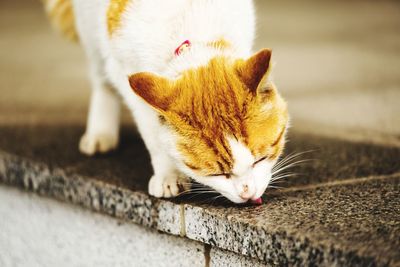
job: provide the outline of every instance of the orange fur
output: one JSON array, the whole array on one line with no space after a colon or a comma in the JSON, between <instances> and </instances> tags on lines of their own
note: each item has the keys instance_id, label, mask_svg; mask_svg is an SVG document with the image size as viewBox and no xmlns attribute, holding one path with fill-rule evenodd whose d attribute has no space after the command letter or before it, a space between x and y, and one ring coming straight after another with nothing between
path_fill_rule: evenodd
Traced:
<instances>
[{"instance_id":1,"label":"orange fur","mask_svg":"<svg viewBox=\"0 0 400 267\"><path fill-rule=\"evenodd\" d=\"M110 0L109 6L107 12L107 22L108 32L110 36L120 27L122 15L125 10L126 7L129 2L129 0Z\"/></svg>"},{"instance_id":2,"label":"orange fur","mask_svg":"<svg viewBox=\"0 0 400 267\"><path fill-rule=\"evenodd\" d=\"M207 45L217 48L226 49L232 46L231 45L231 44L223 38L221 38L214 41L210 42L207 43Z\"/></svg>"},{"instance_id":3,"label":"orange fur","mask_svg":"<svg viewBox=\"0 0 400 267\"><path fill-rule=\"evenodd\" d=\"M242 60L232 61L223 57L214 58L205 66L185 71L178 80L172 81L147 73L139 73L130 77L130 83L134 91L157 110L164 118L168 126L175 131L178 137L178 149L184 156L186 165L201 175L207 175L219 173L229 173L234 164L230 148L226 137L231 137L246 144L257 159L266 156L274 160L283 150L285 128L288 118L286 104L271 83L264 85L269 68L270 50L263 50L248 60Z\"/></svg>"},{"instance_id":4,"label":"orange fur","mask_svg":"<svg viewBox=\"0 0 400 267\"><path fill-rule=\"evenodd\" d=\"M71 0L43 0L45 7L47 13L54 27L61 32L64 36L73 41L78 41L78 36L75 27L75 21L73 8Z\"/></svg>"},{"instance_id":5,"label":"orange fur","mask_svg":"<svg viewBox=\"0 0 400 267\"><path fill-rule=\"evenodd\" d=\"M241 62L241 64L238 64L238 73L241 78L241 80L245 83L248 88L254 92L256 92L260 84L263 84L262 80L268 76L268 71L270 67L271 51L267 49L264 49L246 61Z\"/></svg>"}]
</instances>

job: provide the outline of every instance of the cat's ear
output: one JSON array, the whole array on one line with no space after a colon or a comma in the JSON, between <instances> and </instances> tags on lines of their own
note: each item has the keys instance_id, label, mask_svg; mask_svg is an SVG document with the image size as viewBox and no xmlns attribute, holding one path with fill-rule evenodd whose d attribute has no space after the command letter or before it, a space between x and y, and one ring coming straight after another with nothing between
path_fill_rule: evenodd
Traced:
<instances>
[{"instance_id":1,"label":"cat's ear","mask_svg":"<svg viewBox=\"0 0 400 267\"><path fill-rule=\"evenodd\" d=\"M135 93L149 104L158 111L163 112L168 110L173 101L176 96L176 92L174 91L171 83L168 79L146 72L142 72L129 76L129 82L132 89Z\"/></svg>"},{"instance_id":2,"label":"cat's ear","mask_svg":"<svg viewBox=\"0 0 400 267\"><path fill-rule=\"evenodd\" d=\"M260 90L262 86L264 81L268 78L270 67L271 54L271 50L267 49L263 49L248 59L238 64L237 69L238 74L243 83L246 85L248 89L255 93L256 93Z\"/></svg>"}]
</instances>

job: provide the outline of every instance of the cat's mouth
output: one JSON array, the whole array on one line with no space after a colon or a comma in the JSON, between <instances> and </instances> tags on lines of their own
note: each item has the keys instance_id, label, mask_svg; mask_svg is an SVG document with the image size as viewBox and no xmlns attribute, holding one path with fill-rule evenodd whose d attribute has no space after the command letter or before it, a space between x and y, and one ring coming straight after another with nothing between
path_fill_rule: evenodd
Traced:
<instances>
[{"instance_id":1,"label":"cat's mouth","mask_svg":"<svg viewBox=\"0 0 400 267\"><path fill-rule=\"evenodd\" d=\"M259 205L263 204L263 201L261 197L260 197L258 198L257 198L253 200L250 201L252 204Z\"/></svg>"},{"instance_id":2,"label":"cat's mouth","mask_svg":"<svg viewBox=\"0 0 400 267\"><path fill-rule=\"evenodd\" d=\"M222 192L217 192L220 194L230 201L231 202L237 204L243 204L248 203L255 204L259 205L262 204L262 195L264 194L261 194L261 196L254 195L254 196L246 198L242 197L239 195L233 195L228 193Z\"/></svg>"},{"instance_id":3,"label":"cat's mouth","mask_svg":"<svg viewBox=\"0 0 400 267\"><path fill-rule=\"evenodd\" d=\"M255 197L248 199L244 199L240 197L236 198L237 197L233 198L231 197L229 198L227 197L230 202L237 204L248 204L261 205L263 202L262 197Z\"/></svg>"}]
</instances>

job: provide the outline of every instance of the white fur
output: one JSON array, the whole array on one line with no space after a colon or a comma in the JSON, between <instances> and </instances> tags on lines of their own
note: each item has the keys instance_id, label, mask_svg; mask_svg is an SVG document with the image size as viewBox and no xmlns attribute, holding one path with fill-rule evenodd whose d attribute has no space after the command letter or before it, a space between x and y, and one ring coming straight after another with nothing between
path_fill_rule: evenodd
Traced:
<instances>
[{"instance_id":1,"label":"white fur","mask_svg":"<svg viewBox=\"0 0 400 267\"><path fill-rule=\"evenodd\" d=\"M80 146L80 151L88 155L92 155L98 152L104 153L113 149L117 146L119 138L120 101L117 95L110 90L112 90L106 82L101 78L101 74L97 73L94 68L91 68L92 72L91 78L91 82L93 89L89 110L87 124L87 131L81 139Z\"/></svg>"},{"instance_id":2,"label":"white fur","mask_svg":"<svg viewBox=\"0 0 400 267\"><path fill-rule=\"evenodd\" d=\"M266 159L254 165L257 160L245 145L231 138L228 138L234 161L234 165L231 172L231 176L228 180L225 176L211 177L198 177L193 173L190 175L200 182L215 189L230 200L236 203L243 203L249 200L255 200L261 197L266 189L271 178L271 171L275 162ZM246 185L247 191L243 190Z\"/></svg>"},{"instance_id":3,"label":"white fur","mask_svg":"<svg viewBox=\"0 0 400 267\"><path fill-rule=\"evenodd\" d=\"M107 32L106 17L109 0L73 0L78 32L90 64L93 90L86 133L82 138L80 148L82 152L91 155L97 152L105 152L116 147L118 140L119 114L119 99L106 87L112 84L131 111L151 156L154 174L149 183L149 193L158 197L170 197L178 194L177 182L185 186L178 177L180 172L189 173L180 161L180 156L174 146L174 137L160 125L156 112L132 92L127 77L133 73L149 71L175 80L183 70L206 64L211 58L222 54L233 59L250 57L254 35L254 13L252 0L131 0L122 16L121 27L110 37ZM223 50L205 45L222 37L232 45L229 50ZM174 56L174 50L187 38L193 44L190 50L179 56ZM234 149L239 146L235 168L242 169L241 162L242 153L249 157L240 145L231 145ZM212 186L227 196L237 195L235 189ZM231 201L244 202L232 196ZM247 158L245 166L251 163ZM199 178L200 183L204 179Z\"/></svg>"}]
</instances>

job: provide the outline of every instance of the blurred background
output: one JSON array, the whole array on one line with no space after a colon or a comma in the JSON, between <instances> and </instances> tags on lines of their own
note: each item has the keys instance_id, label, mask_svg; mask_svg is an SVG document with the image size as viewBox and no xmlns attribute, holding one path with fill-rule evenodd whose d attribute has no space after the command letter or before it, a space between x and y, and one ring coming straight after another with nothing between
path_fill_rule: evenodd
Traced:
<instances>
[{"instance_id":1,"label":"blurred background","mask_svg":"<svg viewBox=\"0 0 400 267\"><path fill-rule=\"evenodd\" d=\"M258 16L258 33L254 50L269 47L273 50L274 79L281 93L288 100L292 121L292 136L287 149L298 152L317 148L309 157L316 159L294 170L301 175L289 179L287 191L267 198L267 204L253 209L228 209L229 215L222 207L216 212L200 212L197 206L189 214L204 213L206 224L202 225L203 218L197 215L204 230L198 240L203 240L203 232L212 233L209 242L224 242L214 236L216 230L224 232L220 218L230 218L245 238L229 239L226 243L245 242L243 250L254 255L274 255L263 242L249 242L256 231L263 238L271 233L273 245L280 244L276 258L287 265L286 257L292 257L294 266L307 257L311 265L325 255L340 258L331 265L379 266L374 262L399 262L399 227L400 83L400 1L322 0L255 0ZM87 203L89 209L116 215L113 196L120 200L119 190L108 194L115 184L129 190L124 203L129 203L127 213L120 212L121 220L88 212L75 207L0 186L0 266L132 266L132 262L147 262L160 255L163 263L172 264L171 253L182 259L181 249L210 261L210 246L207 254L198 249L188 249L188 240L168 241L175 237L123 222L127 218L147 224L147 198L143 198L150 174L149 160L139 137L130 135L132 131L123 131L122 144L118 152L105 157L87 158L78 153L79 136L84 131L90 91L84 53L78 44L72 43L53 31L39 0L0 0L0 181L9 179L14 185L74 203ZM164 218L154 224L167 223L169 229L170 219L176 216L177 206L161 205ZM83 177L96 180L103 185L97 189L79 181ZM123 123L133 128L129 113L124 112ZM359 254L372 264L363 264L357 261ZM25 158L39 163L25 164ZM350 261L340 262L347 254ZM311 134L330 138L310 137ZM341 142L338 138L355 142ZM230 231L235 227L224 227ZM381 144L376 146L364 143Z\"/></svg>"},{"instance_id":2,"label":"blurred background","mask_svg":"<svg viewBox=\"0 0 400 267\"><path fill-rule=\"evenodd\" d=\"M273 59L275 66L273 74L279 89L288 101L292 119L293 130L315 134L347 139L394 145L400 145L400 1L321 1L255 0L258 16L258 35L254 49L265 47L273 48ZM0 125L59 124L84 125L85 121L90 90L86 72L86 64L83 52L77 44L71 43L52 31L40 1L34 0L17 1L13 0L0 0L0 84L1 88L0 107ZM125 116L124 121L130 123L129 116Z\"/></svg>"}]
</instances>

